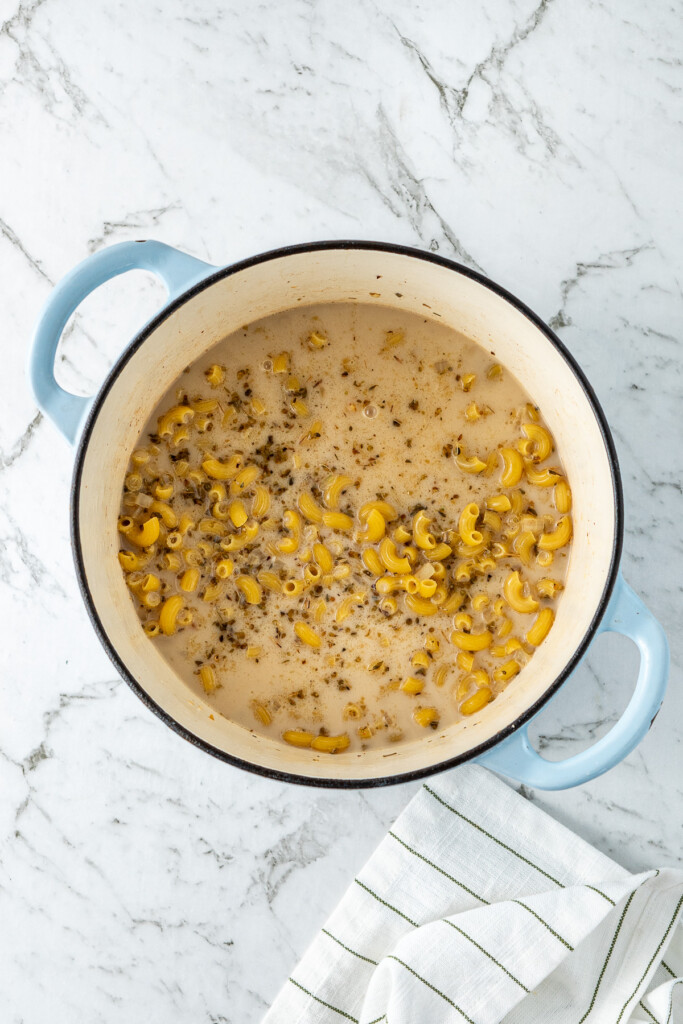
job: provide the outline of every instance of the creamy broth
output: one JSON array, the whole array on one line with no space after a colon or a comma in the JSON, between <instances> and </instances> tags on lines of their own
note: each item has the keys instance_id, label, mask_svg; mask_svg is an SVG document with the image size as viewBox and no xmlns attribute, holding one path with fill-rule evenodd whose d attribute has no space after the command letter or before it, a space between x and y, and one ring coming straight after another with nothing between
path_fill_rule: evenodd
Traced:
<instances>
[{"instance_id":1,"label":"creamy broth","mask_svg":"<svg viewBox=\"0 0 683 1024\"><path fill-rule=\"evenodd\" d=\"M318 750L365 749L423 736L427 728L442 729L463 715L478 713L514 680L548 632L565 577L571 537L571 494L549 433L519 382L485 349L432 320L363 304L343 303L296 309L244 326L187 369L154 411L131 458L119 520L122 565L145 631L186 684L211 702L214 711L247 728Z\"/></svg>"}]
</instances>

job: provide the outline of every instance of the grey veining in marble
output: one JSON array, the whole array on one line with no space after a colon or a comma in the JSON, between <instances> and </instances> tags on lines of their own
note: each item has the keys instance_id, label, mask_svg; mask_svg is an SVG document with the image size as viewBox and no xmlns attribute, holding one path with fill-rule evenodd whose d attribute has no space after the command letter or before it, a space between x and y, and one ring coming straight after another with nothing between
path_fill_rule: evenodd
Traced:
<instances>
[{"instance_id":1,"label":"grey veining in marble","mask_svg":"<svg viewBox=\"0 0 683 1024\"><path fill-rule=\"evenodd\" d=\"M86 254L118 240L154 236L218 264L282 244L315 238L366 237L413 244L454 257L509 287L554 326L593 382L615 433L628 508L623 571L669 631L674 665L665 707L641 747L608 775L569 793L527 795L630 869L680 864L683 784L681 665L682 547L681 317L682 15L678 5L590 0L427 0L255 3L182 0L151 6L127 0L7 0L0 5L0 256L3 286L0 445L0 609L2 613L0 749L0 1003L6 1024L43 1022L249 1024L255 1023L345 887L416 787L342 793L293 788L240 773L201 754L160 724L116 678L88 623L73 576L67 521L72 453L33 405L22 375L32 325L52 285ZM58 359L59 379L79 393L92 393L120 349L163 298L158 282L139 272L109 283L83 305L66 332ZM547 757L567 756L604 732L625 704L635 676L634 652L626 641L606 637L533 728Z\"/></svg>"}]
</instances>

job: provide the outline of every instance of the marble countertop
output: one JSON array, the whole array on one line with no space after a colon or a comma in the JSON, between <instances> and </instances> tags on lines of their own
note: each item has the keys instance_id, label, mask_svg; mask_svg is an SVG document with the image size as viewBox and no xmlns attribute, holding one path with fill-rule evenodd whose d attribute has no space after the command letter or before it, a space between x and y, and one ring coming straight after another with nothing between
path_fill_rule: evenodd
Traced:
<instances>
[{"instance_id":1,"label":"marble countertop","mask_svg":"<svg viewBox=\"0 0 683 1024\"><path fill-rule=\"evenodd\" d=\"M674 666L664 709L642 745L611 773L571 792L526 795L629 869L680 864L683 805L681 626L683 439L680 426L681 336L681 19L675 5L555 0L448 0L330 3L289 0L281 5L193 0L150 6L127 0L6 0L0 34L0 250L3 290L0 443L0 605L3 625L0 732L0 997L6 1024L54 1021L256 1024L303 949L417 785L362 792L319 791L278 784L225 766L183 742L147 711L115 674L92 631L76 587L67 528L72 452L36 410L23 378L31 327L52 285L85 255L115 241L153 236L218 264L279 245L318 238L359 237L407 243L454 257L510 288L555 327L591 379L613 427L628 505L623 571L669 632ZM602 734L624 706L636 675L635 653L627 640L604 638L534 727L539 746L551 757L567 756ZM59 358L59 380L80 393L92 393L120 349L161 300L159 285L137 272L109 284L88 300L67 330Z\"/></svg>"}]
</instances>

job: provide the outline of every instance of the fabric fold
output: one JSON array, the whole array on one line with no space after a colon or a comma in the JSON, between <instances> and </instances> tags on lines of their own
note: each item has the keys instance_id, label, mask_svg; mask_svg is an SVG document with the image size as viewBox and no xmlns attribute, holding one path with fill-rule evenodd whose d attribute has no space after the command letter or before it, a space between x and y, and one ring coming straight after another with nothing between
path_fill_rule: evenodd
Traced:
<instances>
[{"instance_id":1,"label":"fabric fold","mask_svg":"<svg viewBox=\"0 0 683 1024\"><path fill-rule=\"evenodd\" d=\"M401 815L352 884L288 980L265 1019L263 1024L330 1024L347 1020L362 1024L448 1024L465 1021L474 1024L553 1024L640 1020L675 1024L677 976L682 971L677 924L683 902L683 873L668 868L631 875L479 766L465 766L424 786ZM673 941L666 968L661 963Z\"/></svg>"}]
</instances>

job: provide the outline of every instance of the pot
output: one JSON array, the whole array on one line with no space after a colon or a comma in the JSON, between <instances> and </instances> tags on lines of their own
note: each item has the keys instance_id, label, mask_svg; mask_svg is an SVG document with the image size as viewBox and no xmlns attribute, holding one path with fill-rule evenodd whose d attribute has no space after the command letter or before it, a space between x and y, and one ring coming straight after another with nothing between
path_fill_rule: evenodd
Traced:
<instances>
[{"instance_id":1,"label":"pot","mask_svg":"<svg viewBox=\"0 0 683 1024\"><path fill-rule=\"evenodd\" d=\"M77 449L72 492L72 540L79 585L94 628L119 673L148 707L184 738L226 762L278 779L330 787L374 786L416 779L472 759L536 788L559 789L576 785L603 773L625 757L645 735L662 702L668 673L668 645L662 628L619 574L623 529L623 500L616 453L606 420L594 393L576 362L549 328L512 294L466 267L427 252L381 243L346 241L314 243L272 251L220 269L155 241L119 243L88 258L63 279L46 302L33 339L29 374L38 405ZM117 516L128 457L153 408L185 367L242 324L303 304L357 299L433 317L489 348L494 338L498 360L515 375L541 410L560 450L573 491L574 538L566 583L553 630L518 679L478 715L396 748L331 756L289 747L218 717L172 670L142 631L118 562ZM527 736L527 725L570 676L596 635L609 629L631 637L640 650L640 666L634 694L618 723L589 749L560 762L548 762L533 749ZM102 282L133 268L152 270L169 289L166 304L130 343L93 399L65 392L54 380L54 359L61 333L77 305Z\"/></svg>"}]
</instances>

